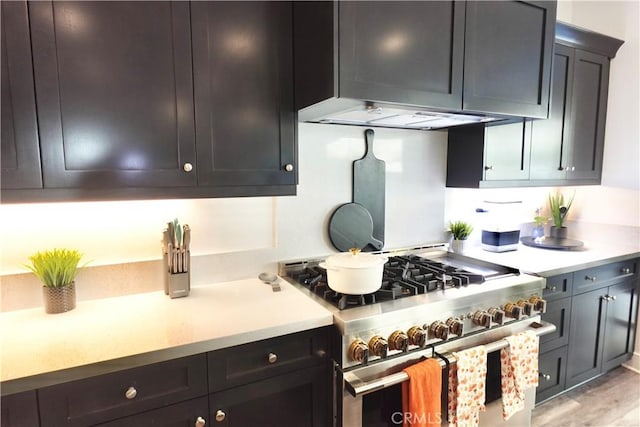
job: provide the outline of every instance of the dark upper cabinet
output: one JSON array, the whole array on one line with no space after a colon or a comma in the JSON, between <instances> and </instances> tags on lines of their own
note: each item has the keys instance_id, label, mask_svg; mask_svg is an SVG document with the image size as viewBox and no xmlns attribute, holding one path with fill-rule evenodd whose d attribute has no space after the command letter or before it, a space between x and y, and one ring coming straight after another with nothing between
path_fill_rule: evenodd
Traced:
<instances>
[{"instance_id":1,"label":"dark upper cabinet","mask_svg":"<svg viewBox=\"0 0 640 427\"><path fill-rule=\"evenodd\" d=\"M469 147L471 153L466 160L454 164L457 168L447 170L447 186L458 187L501 186L499 187L599 184L601 179L610 59L614 56L623 41L557 22L551 89L549 116L548 120L535 120L531 121L530 148L527 168L528 176L520 180L501 179L483 183L479 177L480 159L477 148ZM512 159L511 169L517 170L525 156L517 156L505 145L503 159ZM449 156L460 156L462 152L449 142ZM469 170L458 170L461 165L467 165L475 171L471 176ZM457 130L449 130L449 140ZM467 74L465 70L465 92L467 87ZM481 166L491 167L488 163ZM485 173L484 180L489 179ZM488 161L485 155L483 161Z\"/></svg>"},{"instance_id":2,"label":"dark upper cabinet","mask_svg":"<svg viewBox=\"0 0 640 427\"><path fill-rule=\"evenodd\" d=\"M548 114L550 81L556 11L556 1L468 1L466 5L466 16L463 105L465 110L469 110L536 118L547 118Z\"/></svg>"},{"instance_id":3,"label":"dark upper cabinet","mask_svg":"<svg viewBox=\"0 0 640 427\"><path fill-rule=\"evenodd\" d=\"M552 89L553 95L550 117L548 121L534 122L531 164L531 179L536 180L562 180L570 185L574 183L595 184L600 183L604 145L604 136L609 75L609 58L602 55L557 44L556 48Z\"/></svg>"},{"instance_id":4,"label":"dark upper cabinet","mask_svg":"<svg viewBox=\"0 0 640 427\"><path fill-rule=\"evenodd\" d=\"M447 172L446 185L450 187L469 187L473 188L512 185L525 181L529 178L529 163L531 140L531 120L522 120L510 124L491 126L476 125L450 129L448 136Z\"/></svg>"},{"instance_id":5,"label":"dark upper cabinet","mask_svg":"<svg viewBox=\"0 0 640 427\"><path fill-rule=\"evenodd\" d=\"M352 98L420 105L451 109L460 109L462 93L464 42L464 2L445 1L431 2L361 2L353 1L338 3L339 13L339 84L340 96Z\"/></svg>"},{"instance_id":6,"label":"dark upper cabinet","mask_svg":"<svg viewBox=\"0 0 640 427\"><path fill-rule=\"evenodd\" d=\"M574 64L573 92L571 109L573 149L568 163L568 180L592 180L596 183L600 183L603 157L605 124L608 92L609 72L609 59L605 56L581 50L576 50Z\"/></svg>"},{"instance_id":7,"label":"dark upper cabinet","mask_svg":"<svg viewBox=\"0 0 640 427\"><path fill-rule=\"evenodd\" d=\"M295 130L296 120L293 105L293 68L292 5L288 2L259 2L192 2L192 19L195 98L195 119L197 150L197 173L199 185L232 186L296 185L295 164Z\"/></svg>"},{"instance_id":8,"label":"dark upper cabinet","mask_svg":"<svg viewBox=\"0 0 640 427\"><path fill-rule=\"evenodd\" d=\"M1 2L2 23L0 31L1 56L0 60L1 74L1 179L3 188L19 189L24 188L41 188L42 182L40 167L40 157L32 66L28 15L26 2Z\"/></svg>"},{"instance_id":9,"label":"dark upper cabinet","mask_svg":"<svg viewBox=\"0 0 640 427\"><path fill-rule=\"evenodd\" d=\"M187 172L195 162L189 4L184 2L57 2L34 2L29 5L32 33L34 68L45 188L84 188L165 187L196 185L196 174Z\"/></svg>"},{"instance_id":10,"label":"dark upper cabinet","mask_svg":"<svg viewBox=\"0 0 640 427\"><path fill-rule=\"evenodd\" d=\"M567 174L565 167L570 152L569 148L572 140L571 129L571 107L574 60L574 50L565 46L556 44L555 48L552 78L552 96L548 120L537 121L533 124L530 175L532 180L556 179L561 180L565 179Z\"/></svg>"}]
</instances>

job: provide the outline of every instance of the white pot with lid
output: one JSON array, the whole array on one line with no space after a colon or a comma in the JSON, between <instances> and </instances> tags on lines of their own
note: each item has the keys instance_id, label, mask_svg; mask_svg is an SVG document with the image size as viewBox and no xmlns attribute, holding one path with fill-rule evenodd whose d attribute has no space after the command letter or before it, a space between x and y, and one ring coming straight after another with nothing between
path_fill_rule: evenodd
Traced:
<instances>
[{"instance_id":1,"label":"white pot with lid","mask_svg":"<svg viewBox=\"0 0 640 427\"><path fill-rule=\"evenodd\" d=\"M358 249L353 249L348 252L345 252L330 256L324 262L320 263L320 267L327 269L327 276L328 286L335 291L345 294L358 295L371 293L376 291L381 287L382 283L383 266L389 259L381 255L360 252Z\"/></svg>"}]
</instances>

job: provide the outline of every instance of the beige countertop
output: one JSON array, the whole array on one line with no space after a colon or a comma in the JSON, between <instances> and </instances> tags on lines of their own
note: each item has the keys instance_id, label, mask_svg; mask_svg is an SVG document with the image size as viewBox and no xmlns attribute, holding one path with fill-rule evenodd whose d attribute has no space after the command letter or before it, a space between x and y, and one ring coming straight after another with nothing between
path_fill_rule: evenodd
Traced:
<instances>
[{"instance_id":1,"label":"beige countertop","mask_svg":"<svg viewBox=\"0 0 640 427\"><path fill-rule=\"evenodd\" d=\"M281 281L281 292L273 292L271 288L255 278L192 288L189 296L185 298L171 299L161 291L127 296L79 302L74 310L65 313L49 315L42 308L5 312L0 315L1 345L0 381L3 395L137 366L218 349L329 325L333 322L332 314L285 281Z\"/></svg>"},{"instance_id":2,"label":"beige countertop","mask_svg":"<svg viewBox=\"0 0 640 427\"><path fill-rule=\"evenodd\" d=\"M534 273L546 277L570 272L618 261L640 257L640 248L631 244L612 244L584 241L584 247L580 250L558 250L538 248L527 246L520 243L517 250L499 253L484 250L479 246L470 248L464 254L471 257L516 268L527 273Z\"/></svg>"}]
</instances>

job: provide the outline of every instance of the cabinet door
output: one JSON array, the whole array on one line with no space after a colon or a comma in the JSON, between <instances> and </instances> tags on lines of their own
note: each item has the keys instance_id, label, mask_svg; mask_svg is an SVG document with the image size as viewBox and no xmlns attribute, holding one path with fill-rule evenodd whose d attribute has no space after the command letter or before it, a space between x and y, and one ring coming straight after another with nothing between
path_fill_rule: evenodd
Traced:
<instances>
[{"instance_id":1,"label":"cabinet door","mask_svg":"<svg viewBox=\"0 0 640 427\"><path fill-rule=\"evenodd\" d=\"M294 426L298 427L325 426L328 422L328 407L329 397L327 393L328 374L324 368L313 368L298 371L251 384L230 389L226 391L211 394L209 404L211 412L210 418L219 422L215 425L226 426L256 426L267 427Z\"/></svg>"},{"instance_id":2,"label":"cabinet door","mask_svg":"<svg viewBox=\"0 0 640 427\"><path fill-rule=\"evenodd\" d=\"M295 116L293 105L292 24L292 6L290 2L193 2L191 6L193 33L195 98L196 113L195 117L198 161L198 180L200 185L237 186L291 185L296 183L295 162L296 151Z\"/></svg>"},{"instance_id":3,"label":"cabinet door","mask_svg":"<svg viewBox=\"0 0 640 427\"><path fill-rule=\"evenodd\" d=\"M567 375L566 381L567 387L571 387L589 379L599 374L602 360L601 338L604 331L606 308L604 298L607 292L606 288L583 293L572 297Z\"/></svg>"},{"instance_id":4,"label":"cabinet door","mask_svg":"<svg viewBox=\"0 0 640 427\"><path fill-rule=\"evenodd\" d=\"M559 179L565 179L567 175L566 169L568 160L567 156L571 154L571 104L573 84L574 50L563 45L555 44L555 50L552 77L551 97L549 119L536 121L532 125L532 137L530 175L532 180Z\"/></svg>"},{"instance_id":5,"label":"cabinet door","mask_svg":"<svg viewBox=\"0 0 640 427\"><path fill-rule=\"evenodd\" d=\"M529 168L531 125L531 121L522 121L517 123L486 127L484 162L485 180L525 180L529 178Z\"/></svg>"},{"instance_id":6,"label":"cabinet door","mask_svg":"<svg viewBox=\"0 0 640 427\"><path fill-rule=\"evenodd\" d=\"M0 425L3 427L35 427L39 426L38 406L37 401L36 390L4 396L0 397L0 406L1 412Z\"/></svg>"},{"instance_id":7,"label":"cabinet door","mask_svg":"<svg viewBox=\"0 0 640 427\"><path fill-rule=\"evenodd\" d=\"M452 109L460 109L462 101L462 86L464 39L464 2L451 1L421 2L384 1L380 2L339 2L340 29L340 47L339 51L340 75L339 91L341 96L374 101L382 101L431 106Z\"/></svg>"},{"instance_id":8,"label":"cabinet door","mask_svg":"<svg viewBox=\"0 0 640 427\"><path fill-rule=\"evenodd\" d=\"M603 157L606 108L608 93L609 69L609 60L604 56L576 49L575 56L572 101L571 107L572 125L572 149L570 159L568 180L583 180L588 179L600 182Z\"/></svg>"},{"instance_id":9,"label":"cabinet door","mask_svg":"<svg viewBox=\"0 0 640 427\"><path fill-rule=\"evenodd\" d=\"M206 396L201 398L163 407L158 409L123 418L110 422L97 425L101 427L191 427L205 427L209 421L213 425L213 421L208 419L208 400ZM202 421L199 425L196 423Z\"/></svg>"},{"instance_id":10,"label":"cabinet door","mask_svg":"<svg viewBox=\"0 0 640 427\"><path fill-rule=\"evenodd\" d=\"M546 313L541 316L542 320L549 322L555 325L556 329L553 333L545 335L540 338L540 351L545 352L568 344L569 338L570 319L571 309L571 298L563 298L563 299L548 301Z\"/></svg>"},{"instance_id":11,"label":"cabinet door","mask_svg":"<svg viewBox=\"0 0 640 427\"><path fill-rule=\"evenodd\" d=\"M26 2L1 2L2 23L0 31L1 56L0 60L1 74L1 181L3 189L41 188L42 184L40 165L40 158L31 54L31 44L29 30L29 22Z\"/></svg>"},{"instance_id":12,"label":"cabinet door","mask_svg":"<svg viewBox=\"0 0 640 427\"><path fill-rule=\"evenodd\" d=\"M540 354L539 359L539 384L536 390L536 404L548 398L563 391L565 387L565 383L567 363L567 345L554 350Z\"/></svg>"},{"instance_id":13,"label":"cabinet door","mask_svg":"<svg viewBox=\"0 0 640 427\"><path fill-rule=\"evenodd\" d=\"M463 103L464 109L546 119L548 115L551 65L555 30L556 1L468 1L466 5L466 18Z\"/></svg>"},{"instance_id":14,"label":"cabinet door","mask_svg":"<svg viewBox=\"0 0 640 427\"><path fill-rule=\"evenodd\" d=\"M636 324L636 316L638 301L637 281L629 281L613 286L608 289L607 314L605 319L603 353L603 371L609 370L628 360L633 353Z\"/></svg>"},{"instance_id":15,"label":"cabinet door","mask_svg":"<svg viewBox=\"0 0 640 427\"><path fill-rule=\"evenodd\" d=\"M31 23L34 68L45 188L99 188L187 186L196 184L196 175L183 170L186 163L195 164L195 145L193 123L193 89L192 82L189 7L188 3L152 2L56 2L32 2L29 7Z\"/></svg>"}]
</instances>

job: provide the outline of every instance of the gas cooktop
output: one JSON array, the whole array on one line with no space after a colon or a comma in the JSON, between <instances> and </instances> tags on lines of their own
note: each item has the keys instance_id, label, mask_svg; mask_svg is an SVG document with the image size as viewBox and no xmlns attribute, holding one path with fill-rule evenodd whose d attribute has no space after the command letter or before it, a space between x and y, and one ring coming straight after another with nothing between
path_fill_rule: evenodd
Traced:
<instances>
[{"instance_id":1,"label":"gas cooktop","mask_svg":"<svg viewBox=\"0 0 640 427\"><path fill-rule=\"evenodd\" d=\"M502 277L519 275L519 270L498 265L439 250L434 251L431 246L427 252L421 252L417 249L385 253L390 259L384 266L382 282L379 290L371 294L357 295L342 294L334 291L328 286L326 270L318 265L318 261L308 260L285 264L284 275L296 283L301 285L333 306L341 310L438 291L445 291L450 288L458 288L473 285L481 285L490 280Z\"/></svg>"}]
</instances>

